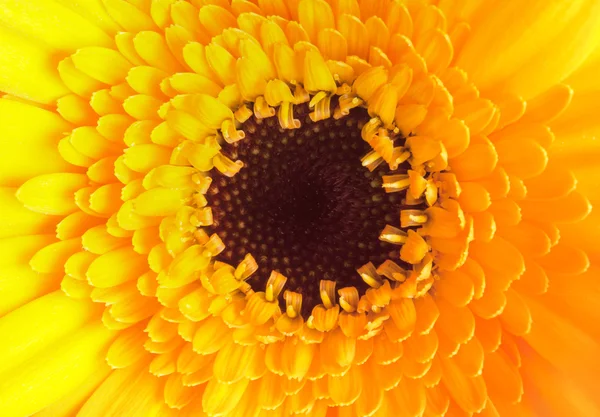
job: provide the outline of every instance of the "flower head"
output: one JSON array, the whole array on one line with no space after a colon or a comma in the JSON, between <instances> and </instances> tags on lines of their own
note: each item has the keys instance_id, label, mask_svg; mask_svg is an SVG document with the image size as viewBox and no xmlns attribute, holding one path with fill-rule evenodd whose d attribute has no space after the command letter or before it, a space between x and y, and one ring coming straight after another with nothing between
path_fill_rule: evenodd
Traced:
<instances>
[{"instance_id":1,"label":"flower head","mask_svg":"<svg viewBox=\"0 0 600 417\"><path fill-rule=\"evenodd\" d=\"M0 398L7 415L76 415L339 416L538 415L570 409L589 416L600 408L593 382L600 367L594 302L596 221L589 202L594 200L594 125L586 113L599 94L592 81L598 61L600 6L594 1L505 2L397 0L374 1L278 0L111 0L79 2L11 2L0 14L3 35L0 80L2 125L1 199L6 211L0 223L6 289L2 292Z\"/></svg>"}]
</instances>

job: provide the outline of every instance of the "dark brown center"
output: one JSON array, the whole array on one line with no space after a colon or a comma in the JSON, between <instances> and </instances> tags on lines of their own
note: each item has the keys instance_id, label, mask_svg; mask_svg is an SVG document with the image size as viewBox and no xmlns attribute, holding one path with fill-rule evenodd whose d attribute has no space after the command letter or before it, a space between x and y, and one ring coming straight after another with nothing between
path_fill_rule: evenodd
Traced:
<instances>
[{"instance_id":1,"label":"dark brown center","mask_svg":"<svg viewBox=\"0 0 600 417\"><path fill-rule=\"evenodd\" d=\"M400 193L386 194L382 187L381 176L390 172L385 163L372 173L361 165L361 158L372 149L361 137L361 127L370 119L365 109L353 109L349 115L339 120L331 118L314 123L308 116L309 110L307 104L295 107L295 114L302 124L299 129L285 130L280 127L277 118L261 119L252 118L241 126L247 137L234 144L225 146L225 152L233 159L241 159L246 166L232 179L221 175L215 176L208 194L209 204L213 207L214 223L213 227L227 247L219 259L237 266L246 253L252 253L260 268L248 281L256 291L263 289L271 271L276 270L289 278L285 288L303 294L303 312L310 312L314 306L321 303L319 296L319 283L321 279L335 280L338 288L355 285L361 293L366 287L356 269L370 261L377 265L388 259L398 259L398 247L379 240L379 234L386 224L399 227Z\"/></svg>"}]
</instances>

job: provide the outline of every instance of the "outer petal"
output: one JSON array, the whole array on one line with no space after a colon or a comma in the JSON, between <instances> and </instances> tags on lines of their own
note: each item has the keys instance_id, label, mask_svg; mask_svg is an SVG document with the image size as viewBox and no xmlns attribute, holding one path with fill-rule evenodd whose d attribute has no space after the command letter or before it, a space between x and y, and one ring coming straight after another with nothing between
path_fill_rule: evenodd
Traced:
<instances>
[{"instance_id":1,"label":"outer petal","mask_svg":"<svg viewBox=\"0 0 600 417\"><path fill-rule=\"evenodd\" d=\"M111 46L114 42L107 34L89 21L68 8L53 1L39 0L30 0L26 1L16 0L0 0L0 26L11 29L25 37L37 39L58 50L71 51L79 47L95 45L102 46Z\"/></svg>"},{"instance_id":2,"label":"outer petal","mask_svg":"<svg viewBox=\"0 0 600 417\"><path fill-rule=\"evenodd\" d=\"M0 99L0 185L9 186L18 186L27 180L41 174L57 172L73 172L76 168L63 160L57 149L58 142L69 128L69 124L54 113L13 100L5 99Z\"/></svg>"},{"instance_id":3,"label":"outer petal","mask_svg":"<svg viewBox=\"0 0 600 417\"><path fill-rule=\"evenodd\" d=\"M59 97L70 93L60 79L56 67L57 58L54 51L50 50L44 44L25 38L9 29L0 27L0 77L0 91L30 100L42 103L52 103Z\"/></svg>"},{"instance_id":4,"label":"outer petal","mask_svg":"<svg viewBox=\"0 0 600 417\"><path fill-rule=\"evenodd\" d=\"M55 402L87 381L90 376L98 372L105 372L107 366L104 359L106 347L115 334L104 327L99 320L85 327L68 339L59 341L57 346L50 348L24 364L5 378L0 385L0 402L4 414L8 416L30 415ZM60 378L55 377L60 374Z\"/></svg>"},{"instance_id":5,"label":"outer petal","mask_svg":"<svg viewBox=\"0 0 600 417\"><path fill-rule=\"evenodd\" d=\"M598 28L600 21L600 3L586 0L562 1L533 0L526 3L518 2L502 2L490 12L480 16L473 24L473 30L457 61L457 65L466 70L471 78L483 91L492 92L496 88L522 96L527 99L537 95L568 76L586 59L600 40L600 32Z\"/></svg>"}]
</instances>

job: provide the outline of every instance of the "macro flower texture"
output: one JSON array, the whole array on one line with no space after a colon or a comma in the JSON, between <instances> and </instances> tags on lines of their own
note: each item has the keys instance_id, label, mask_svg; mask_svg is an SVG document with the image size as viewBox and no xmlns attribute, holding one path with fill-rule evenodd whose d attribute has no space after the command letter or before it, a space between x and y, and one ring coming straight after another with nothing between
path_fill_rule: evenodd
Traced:
<instances>
[{"instance_id":1,"label":"macro flower texture","mask_svg":"<svg viewBox=\"0 0 600 417\"><path fill-rule=\"evenodd\" d=\"M0 414L4 417L188 416L227 417L600 416L600 329L600 212L591 209L600 199L600 117L600 1L591 0L0 0Z\"/></svg>"}]
</instances>

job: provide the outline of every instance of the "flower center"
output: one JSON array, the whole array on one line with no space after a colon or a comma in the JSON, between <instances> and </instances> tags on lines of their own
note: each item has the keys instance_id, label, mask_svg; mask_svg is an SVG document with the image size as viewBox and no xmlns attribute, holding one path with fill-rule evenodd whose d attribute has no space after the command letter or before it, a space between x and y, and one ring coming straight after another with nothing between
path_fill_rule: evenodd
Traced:
<instances>
[{"instance_id":1,"label":"flower center","mask_svg":"<svg viewBox=\"0 0 600 417\"><path fill-rule=\"evenodd\" d=\"M337 120L330 118L316 122L310 120L308 104L295 106L294 115L301 123L299 129L282 129L276 117L266 119L250 118L241 128L246 135L243 140L225 146L224 153L233 160L239 159L244 162L244 168L236 175L230 178L222 175L215 177L207 196L215 217L213 227L227 247L220 256L225 263L238 264L248 252L257 260L259 269L248 281L255 290L263 290L272 269L288 277L285 288L303 295L303 311L309 313L315 305L320 304L319 283L322 279L336 281L338 288L354 286L361 292L367 287L356 269L369 262L378 265L388 259L398 259L398 246L379 240L379 235L387 224L399 227L400 220L401 196L397 193L386 193L382 186L382 175L389 173L386 163L371 172L361 165L361 159L373 149L361 138L361 129L370 118L365 108L354 108L348 116Z\"/></svg>"}]
</instances>

